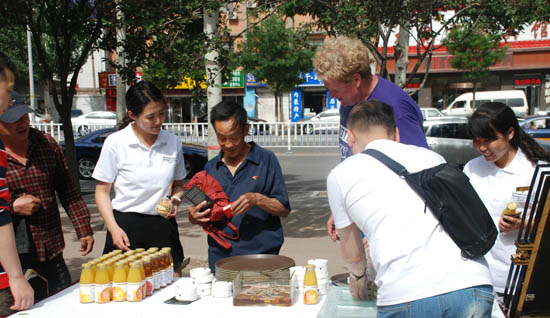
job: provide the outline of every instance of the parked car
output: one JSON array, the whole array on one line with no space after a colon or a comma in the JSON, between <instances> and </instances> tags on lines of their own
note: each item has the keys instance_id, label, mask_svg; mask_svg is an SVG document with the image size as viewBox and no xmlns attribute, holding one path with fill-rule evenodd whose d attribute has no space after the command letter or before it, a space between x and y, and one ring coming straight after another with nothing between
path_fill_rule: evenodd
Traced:
<instances>
[{"instance_id":1,"label":"parked car","mask_svg":"<svg viewBox=\"0 0 550 318\"><path fill-rule=\"evenodd\" d=\"M100 155L103 144L106 138L116 130L113 128L108 128L95 131L80 138L75 141L76 153L77 161L78 165L79 177L83 179L90 179L91 177L97 161ZM205 148L194 145L183 144L182 147L186 169L188 173L185 179L190 179L195 173L202 170L207 161L207 151ZM64 143L60 143L64 151L65 151Z\"/></svg>"},{"instance_id":2,"label":"parked car","mask_svg":"<svg viewBox=\"0 0 550 318\"><path fill-rule=\"evenodd\" d=\"M427 108L420 108L422 115L424 120L433 120L440 119L443 117L445 117L445 115L440 112L437 108L429 107L425 107Z\"/></svg>"},{"instance_id":3,"label":"parked car","mask_svg":"<svg viewBox=\"0 0 550 318\"><path fill-rule=\"evenodd\" d=\"M72 125L76 132L81 136L88 134L91 126L103 126L107 127L110 126L112 127L116 125L116 113L109 111L93 111L79 116L72 119Z\"/></svg>"},{"instance_id":4,"label":"parked car","mask_svg":"<svg viewBox=\"0 0 550 318\"><path fill-rule=\"evenodd\" d=\"M476 92L475 97L475 106L473 102L473 93L467 93L459 95L447 108L442 111L446 116L467 116L472 114L475 108L487 102L501 102L511 107L517 117L525 117L528 110L528 105L526 96L524 90L503 90L499 91L484 91Z\"/></svg>"},{"instance_id":5,"label":"parked car","mask_svg":"<svg viewBox=\"0 0 550 318\"><path fill-rule=\"evenodd\" d=\"M529 135L535 138L539 139L550 140L550 116L546 115L547 116L531 116L526 118L520 123L520 127Z\"/></svg>"},{"instance_id":6,"label":"parked car","mask_svg":"<svg viewBox=\"0 0 550 318\"><path fill-rule=\"evenodd\" d=\"M318 132L327 130L338 133L339 127L340 118L339 109L335 108L331 109L327 109L312 117L298 121L297 123L301 123L302 133L307 134L313 134Z\"/></svg>"},{"instance_id":7,"label":"parked car","mask_svg":"<svg viewBox=\"0 0 550 318\"><path fill-rule=\"evenodd\" d=\"M467 131L467 117L445 117L439 120L424 121L424 128L428 144L430 149L438 153L444 157L447 162L455 163L463 167L467 162L476 157L481 155L474 147L471 139ZM540 145L548 152L550 152L550 141L546 140L537 139ZM550 116L543 116L548 118L550 121Z\"/></svg>"}]
</instances>

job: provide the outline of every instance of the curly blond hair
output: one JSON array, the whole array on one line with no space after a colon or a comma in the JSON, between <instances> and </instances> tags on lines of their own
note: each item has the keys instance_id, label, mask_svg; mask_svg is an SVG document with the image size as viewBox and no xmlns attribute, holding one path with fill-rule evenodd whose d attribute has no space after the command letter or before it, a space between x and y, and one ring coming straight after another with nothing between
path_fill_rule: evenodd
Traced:
<instances>
[{"instance_id":1,"label":"curly blond hair","mask_svg":"<svg viewBox=\"0 0 550 318\"><path fill-rule=\"evenodd\" d=\"M348 84L351 80L353 75L357 72L363 78L367 78L371 76L370 65L371 62L368 54L367 47L358 39L341 36L334 38L327 38L324 42L322 46L317 49L314 59L313 64L318 76L322 79L326 79L337 80Z\"/></svg>"}]
</instances>

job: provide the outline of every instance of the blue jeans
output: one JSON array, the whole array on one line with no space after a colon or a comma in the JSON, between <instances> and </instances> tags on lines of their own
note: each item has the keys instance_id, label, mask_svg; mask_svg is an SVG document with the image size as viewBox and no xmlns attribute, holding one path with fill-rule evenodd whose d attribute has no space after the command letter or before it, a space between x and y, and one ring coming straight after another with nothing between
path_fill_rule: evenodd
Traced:
<instances>
[{"instance_id":1,"label":"blue jeans","mask_svg":"<svg viewBox=\"0 0 550 318\"><path fill-rule=\"evenodd\" d=\"M400 304L378 307L378 318L436 318L440 317L453 318L491 318L493 300L492 287L488 285L482 285L463 289L448 293L417 300Z\"/></svg>"}]
</instances>

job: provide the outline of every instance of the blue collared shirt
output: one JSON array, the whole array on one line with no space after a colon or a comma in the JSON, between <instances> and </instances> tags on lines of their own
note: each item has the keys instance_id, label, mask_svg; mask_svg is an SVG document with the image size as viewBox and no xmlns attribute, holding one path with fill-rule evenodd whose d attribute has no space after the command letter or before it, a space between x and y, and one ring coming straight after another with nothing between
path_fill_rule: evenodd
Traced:
<instances>
[{"instance_id":1,"label":"blue collared shirt","mask_svg":"<svg viewBox=\"0 0 550 318\"><path fill-rule=\"evenodd\" d=\"M249 192L259 193L268 197L277 199L283 206L290 210L289 199L281 168L277 159L273 152L262 148L254 143L250 142L251 147L246 158L237 169L234 177L222 160L223 150L205 165L205 171L219 182L231 202L235 201L242 195ZM231 223L239 229L240 233L239 239L235 241L231 240L232 248L229 252L215 242L212 238L208 237L209 251L209 258L218 256L219 259L208 259L212 266L218 260L224 257L262 253L280 249L284 240L280 217L272 215L257 206L247 212L231 218ZM233 234L231 230L224 228L225 232Z\"/></svg>"}]
</instances>

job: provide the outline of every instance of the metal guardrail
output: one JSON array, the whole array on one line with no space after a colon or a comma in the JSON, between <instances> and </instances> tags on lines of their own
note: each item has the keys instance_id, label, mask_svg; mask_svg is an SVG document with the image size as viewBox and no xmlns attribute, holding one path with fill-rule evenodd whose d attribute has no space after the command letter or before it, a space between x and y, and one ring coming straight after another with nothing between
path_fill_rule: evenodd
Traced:
<instances>
[{"instance_id":1,"label":"metal guardrail","mask_svg":"<svg viewBox=\"0 0 550 318\"><path fill-rule=\"evenodd\" d=\"M264 147L286 147L290 150L293 147L338 147L339 122L311 123L275 122L266 122L264 123L250 123L249 135L246 137L247 141L253 141ZM208 127L208 123L168 123L163 125L164 129L180 137L183 143L193 144L206 146L207 142ZM59 142L64 139L62 129L62 125L58 123L35 123L31 126L44 132L50 135ZM81 127L72 127L76 138L80 137L81 132L90 132L101 129L112 127L103 125L87 125L86 130Z\"/></svg>"}]
</instances>

